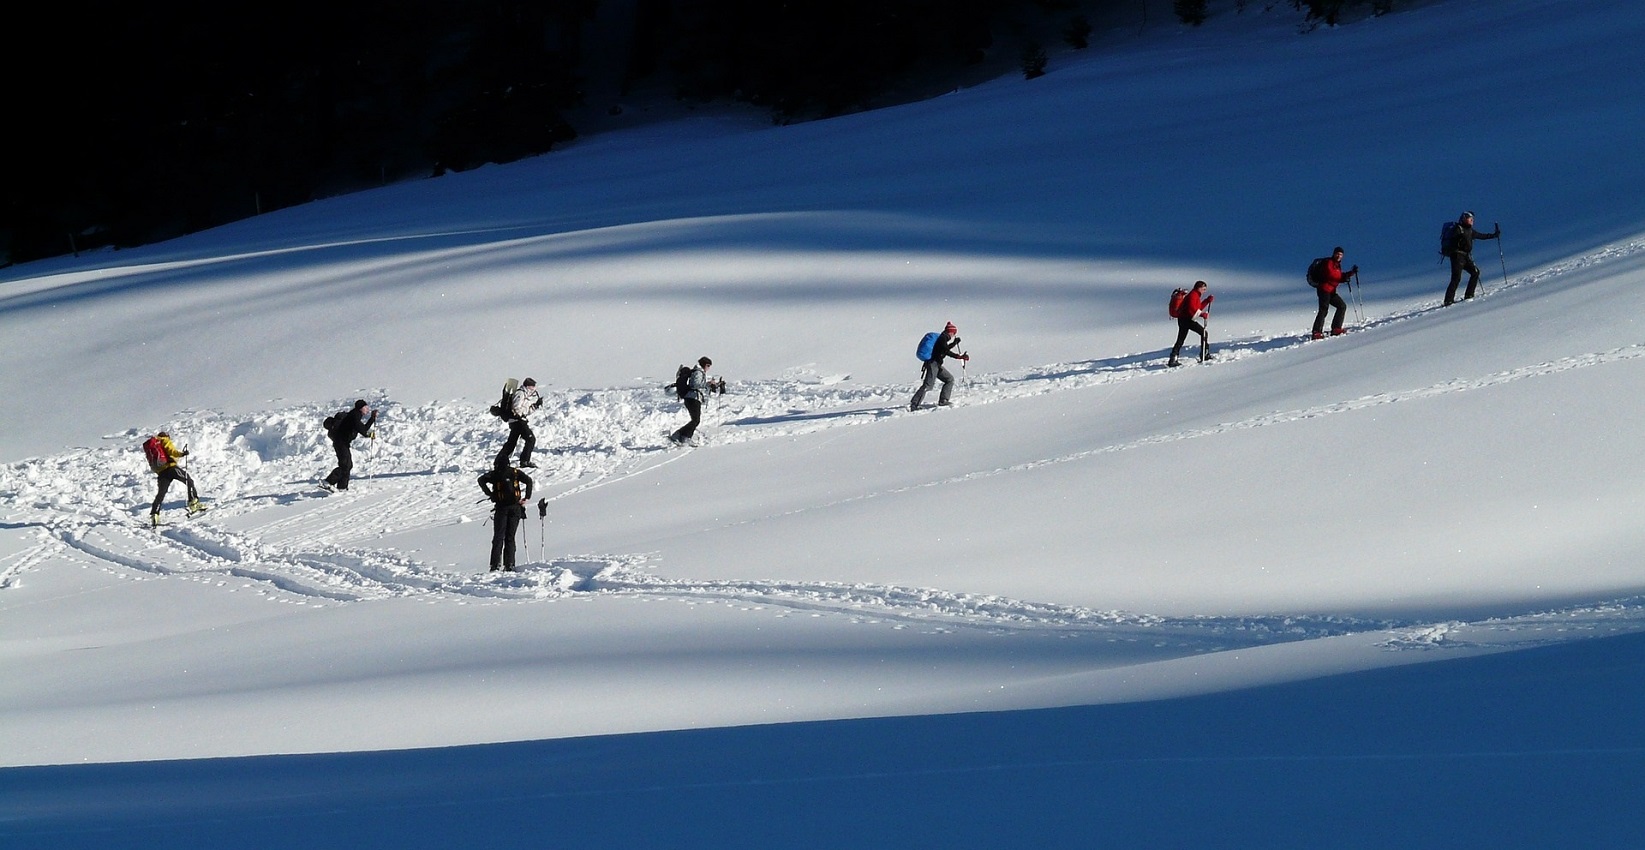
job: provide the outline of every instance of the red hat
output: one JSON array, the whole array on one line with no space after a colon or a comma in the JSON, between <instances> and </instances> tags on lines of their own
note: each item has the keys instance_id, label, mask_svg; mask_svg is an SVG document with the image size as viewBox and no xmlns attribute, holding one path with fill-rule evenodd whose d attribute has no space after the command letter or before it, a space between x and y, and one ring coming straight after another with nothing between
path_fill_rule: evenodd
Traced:
<instances>
[{"instance_id":1,"label":"red hat","mask_svg":"<svg viewBox=\"0 0 1645 850\"><path fill-rule=\"evenodd\" d=\"M948 322L945 327L945 333L953 334L957 334L957 328L952 322Z\"/></svg>"}]
</instances>

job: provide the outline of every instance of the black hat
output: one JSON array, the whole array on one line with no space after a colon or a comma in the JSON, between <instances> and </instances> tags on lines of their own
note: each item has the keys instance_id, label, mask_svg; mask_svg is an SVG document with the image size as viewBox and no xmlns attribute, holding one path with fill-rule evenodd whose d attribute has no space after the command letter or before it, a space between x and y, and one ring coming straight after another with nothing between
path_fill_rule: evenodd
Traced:
<instances>
[{"instance_id":1,"label":"black hat","mask_svg":"<svg viewBox=\"0 0 1645 850\"><path fill-rule=\"evenodd\" d=\"M368 404L367 400L362 399L358 399L353 405L354 409L360 409L365 408Z\"/></svg>"},{"instance_id":2,"label":"black hat","mask_svg":"<svg viewBox=\"0 0 1645 850\"><path fill-rule=\"evenodd\" d=\"M536 381L532 378L527 377L522 383L522 386L536 386Z\"/></svg>"}]
</instances>

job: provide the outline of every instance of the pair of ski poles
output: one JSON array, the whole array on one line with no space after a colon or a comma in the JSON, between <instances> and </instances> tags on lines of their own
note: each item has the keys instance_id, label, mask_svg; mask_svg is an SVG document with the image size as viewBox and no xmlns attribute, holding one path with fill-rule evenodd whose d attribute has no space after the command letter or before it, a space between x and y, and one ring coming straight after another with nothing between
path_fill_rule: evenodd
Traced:
<instances>
[{"instance_id":1,"label":"pair of ski poles","mask_svg":"<svg viewBox=\"0 0 1645 850\"><path fill-rule=\"evenodd\" d=\"M537 503L540 522L539 559L546 559L546 527L547 497L539 499ZM526 559L530 561L529 542L524 522L520 526L521 546L526 555Z\"/></svg>"}]
</instances>

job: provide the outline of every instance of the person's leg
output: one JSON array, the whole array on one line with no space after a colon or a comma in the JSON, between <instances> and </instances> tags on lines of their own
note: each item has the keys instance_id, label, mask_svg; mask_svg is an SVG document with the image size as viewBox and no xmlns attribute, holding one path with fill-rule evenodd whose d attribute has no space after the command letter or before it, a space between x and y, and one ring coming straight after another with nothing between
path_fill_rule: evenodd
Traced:
<instances>
[{"instance_id":1,"label":"person's leg","mask_svg":"<svg viewBox=\"0 0 1645 850\"><path fill-rule=\"evenodd\" d=\"M151 506L151 515L159 513L165 496L169 488L170 483L173 478L172 473L177 468L173 467L158 473L157 494Z\"/></svg>"},{"instance_id":2,"label":"person's leg","mask_svg":"<svg viewBox=\"0 0 1645 850\"><path fill-rule=\"evenodd\" d=\"M682 401L689 415L688 422L675 431L672 438L679 443L690 439L694 434L701 420L701 414L702 404L700 400L692 398L687 398Z\"/></svg>"},{"instance_id":3,"label":"person's leg","mask_svg":"<svg viewBox=\"0 0 1645 850\"><path fill-rule=\"evenodd\" d=\"M1343 334L1346 309L1346 302L1339 293L1332 293L1330 300L1330 306L1334 307L1334 313L1332 323L1332 335Z\"/></svg>"},{"instance_id":4,"label":"person's leg","mask_svg":"<svg viewBox=\"0 0 1645 850\"><path fill-rule=\"evenodd\" d=\"M533 466L531 458L536 442L534 431L530 428L529 423L524 420L519 420L522 436L519 467Z\"/></svg>"},{"instance_id":5,"label":"person's leg","mask_svg":"<svg viewBox=\"0 0 1645 850\"><path fill-rule=\"evenodd\" d=\"M1464 268L1469 274L1469 278L1463 299L1470 299L1475 297L1477 285L1480 279L1481 272L1477 265L1470 259L1467 263Z\"/></svg>"},{"instance_id":6,"label":"person's leg","mask_svg":"<svg viewBox=\"0 0 1645 850\"><path fill-rule=\"evenodd\" d=\"M939 396L939 406L945 406L951 404L951 398L953 390L955 384L955 380L951 372L945 366L938 369L938 377L942 383L942 389Z\"/></svg>"},{"instance_id":7,"label":"person's leg","mask_svg":"<svg viewBox=\"0 0 1645 850\"><path fill-rule=\"evenodd\" d=\"M1331 303L1332 294L1328 294L1324 289L1316 289L1318 307L1315 319L1312 326L1312 336L1317 339L1323 335L1324 321Z\"/></svg>"},{"instance_id":8,"label":"person's leg","mask_svg":"<svg viewBox=\"0 0 1645 850\"><path fill-rule=\"evenodd\" d=\"M938 377L932 361L926 361L922 367L922 383L911 400L910 409L917 409L921 404L926 394L934 387Z\"/></svg>"},{"instance_id":9,"label":"person's leg","mask_svg":"<svg viewBox=\"0 0 1645 850\"><path fill-rule=\"evenodd\" d=\"M500 511L498 524L503 528L506 535L503 543L502 556L503 570L508 571L514 571L516 564L516 538L520 522L521 511L518 505L511 505Z\"/></svg>"},{"instance_id":10,"label":"person's leg","mask_svg":"<svg viewBox=\"0 0 1645 850\"><path fill-rule=\"evenodd\" d=\"M349 443L337 443L335 446L338 459L338 466L334 474L336 479L334 483L338 490L346 490L349 485L352 467L351 447Z\"/></svg>"},{"instance_id":11,"label":"person's leg","mask_svg":"<svg viewBox=\"0 0 1645 850\"><path fill-rule=\"evenodd\" d=\"M494 511L493 522L493 536L491 544L489 563L490 570L495 571L501 569L503 561L505 542L511 542L513 536L506 528L505 516L507 512L504 505L497 505Z\"/></svg>"},{"instance_id":12,"label":"person's leg","mask_svg":"<svg viewBox=\"0 0 1645 850\"><path fill-rule=\"evenodd\" d=\"M1188 334L1196 325L1191 319L1179 319L1179 331L1170 354L1169 363L1174 364L1178 362L1179 355Z\"/></svg>"},{"instance_id":13,"label":"person's leg","mask_svg":"<svg viewBox=\"0 0 1645 850\"><path fill-rule=\"evenodd\" d=\"M1463 261L1458 256L1452 255L1451 260L1451 272L1444 300L1444 305L1449 305L1454 302L1457 290L1460 283L1464 265Z\"/></svg>"}]
</instances>

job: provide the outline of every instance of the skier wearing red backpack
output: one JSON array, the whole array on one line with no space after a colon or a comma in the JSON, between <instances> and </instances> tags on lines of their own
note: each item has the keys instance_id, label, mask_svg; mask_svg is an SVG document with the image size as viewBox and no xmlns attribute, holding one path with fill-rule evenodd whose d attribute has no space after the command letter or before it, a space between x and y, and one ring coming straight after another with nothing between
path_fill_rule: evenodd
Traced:
<instances>
[{"instance_id":1,"label":"skier wearing red backpack","mask_svg":"<svg viewBox=\"0 0 1645 850\"><path fill-rule=\"evenodd\" d=\"M1167 366L1174 367L1181 365L1178 358L1188 333L1192 331L1200 335L1202 344L1202 359L1209 359L1209 345L1205 327L1197 320L1202 317L1208 318L1208 309L1215 296L1206 294L1207 283L1202 280L1196 282L1183 299L1175 314L1178 324L1178 333Z\"/></svg>"},{"instance_id":2,"label":"skier wearing red backpack","mask_svg":"<svg viewBox=\"0 0 1645 850\"><path fill-rule=\"evenodd\" d=\"M187 486L187 512L190 517L205 508L199 500L194 481L184 469L177 464L177 460L190 454L187 450L179 450L166 431L160 431L144 443L143 449L152 471L157 474L158 491L151 507L150 526L158 526L161 506L172 481L181 481Z\"/></svg>"},{"instance_id":3,"label":"skier wearing red backpack","mask_svg":"<svg viewBox=\"0 0 1645 850\"><path fill-rule=\"evenodd\" d=\"M1357 273L1357 265L1346 271L1342 269L1341 263L1345 253L1341 246L1334 248L1332 256L1317 259L1309 266L1308 281L1318 292L1318 310L1312 328L1312 339L1323 339L1324 319L1331 308L1335 308L1331 329L1332 336L1344 334L1344 318L1346 303L1336 290L1352 276Z\"/></svg>"}]
</instances>

